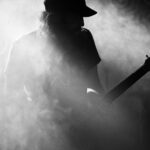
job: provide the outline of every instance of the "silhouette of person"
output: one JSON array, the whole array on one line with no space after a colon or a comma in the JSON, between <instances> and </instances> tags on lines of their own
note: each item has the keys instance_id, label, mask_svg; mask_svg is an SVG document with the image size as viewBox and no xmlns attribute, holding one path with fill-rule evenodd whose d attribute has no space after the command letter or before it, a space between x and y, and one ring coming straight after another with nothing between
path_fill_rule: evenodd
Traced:
<instances>
[{"instance_id":1,"label":"silhouette of person","mask_svg":"<svg viewBox=\"0 0 150 150\"><path fill-rule=\"evenodd\" d=\"M88 81L87 86L95 89L99 89L97 70L97 65L101 60L98 53L91 33L88 29L84 28L84 17L89 17L97 13L86 5L85 0L45 0L44 4L45 6L45 11L42 16L44 24L40 29L24 36L16 42L15 42L13 47L10 51L5 70L6 74L6 93L8 93L6 100L12 103L17 108L23 112L19 122L27 122L21 119L27 118L28 122L27 123L31 121L31 126L27 124L29 126L31 133L27 138L29 139L27 145L34 145L30 139L34 139L31 134L33 130L33 136L37 135L40 142L45 140L45 135L51 136L51 132L56 136L52 136L56 142L59 139L58 146L60 141L63 141L61 137L64 136L68 136L70 141L78 148L74 149L101 149L101 142L99 145L99 136L97 131L97 127L93 127L92 123L88 124L89 120L88 114L84 115L86 112L90 112L88 109L89 103L85 96L84 100L76 92L79 88L80 84L77 80L77 88L73 89L76 85L68 86L69 74L71 74L70 80L76 80L76 78L80 78L80 74ZM60 138L57 134L60 130L60 134ZM45 143L51 145L50 141ZM65 85L62 83L65 78ZM61 135L64 131L66 135ZM30 149L34 149L35 147L30 147ZM72 69L75 74L72 74ZM53 142L52 144L52 150L53 148ZM81 87L82 89L82 82Z\"/></svg>"},{"instance_id":2,"label":"silhouette of person","mask_svg":"<svg viewBox=\"0 0 150 150\"><path fill-rule=\"evenodd\" d=\"M55 53L54 57L50 57L52 63L53 60L53 68L51 72L53 72L59 58L59 56L63 59L62 64L69 66L74 70L78 70L79 74L82 74L83 78L85 78L87 82L87 86L94 89L98 90L101 88L99 82L97 70L97 65L101 60L97 51L91 32L88 29L84 28L83 29L84 23L83 17L89 17L96 14L97 12L93 10L86 5L85 0L80 0L76 1L72 0L45 0L44 2L45 10L42 14L42 18L43 26L37 31L35 31L23 37L16 42L10 52L9 58L6 67L7 76L10 76L6 79L10 80L11 85L16 86L16 82L26 86L25 82L30 80L24 78L31 78L35 73L34 71L36 66L38 74L42 74L41 72L46 68L42 67L38 67L37 66L39 62L41 62L44 60L37 60L41 54L44 55L49 56L49 52L50 47L54 47L50 49L55 49ZM20 72L20 76L21 78L19 82L15 80L19 78L16 76L17 72ZM56 56L56 53L59 53L60 55ZM46 62L47 58L44 58ZM62 70L58 71L61 72Z\"/></svg>"},{"instance_id":3,"label":"silhouette of person","mask_svg":"<svg viewBox=\"0 0 150 150\"><path fill-rule=\"evenodd\" d=\"M84 26L84 22L83 17L89 17L95 15L97 12L86 6L85 0L72 1L68 0L45 0L44 4L46 10L43 14L43 19L48 28L51 33L55 35L55 42L61 47L61 51L64 55L64 59L65 59L67 63L71 64L77 68L82 72L84 72L85 76L87 76L90 78L87 80L91 81L90 85L88 85L92 87L94 86L98 91L99 87L99 81L97 71L97 65L101 60L97 51L91 32L87 29L82 26Z\"/></svg>"}]
</instances>

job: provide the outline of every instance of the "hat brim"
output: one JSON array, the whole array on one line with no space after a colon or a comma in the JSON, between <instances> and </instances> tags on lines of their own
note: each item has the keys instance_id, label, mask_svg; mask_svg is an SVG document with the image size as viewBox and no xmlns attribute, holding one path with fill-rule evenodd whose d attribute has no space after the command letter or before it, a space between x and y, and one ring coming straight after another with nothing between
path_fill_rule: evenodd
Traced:
<instances>
[{"instance_id":1,"label":"hat brim","mask_svg":"<svg viewBox=\"0 0 150 150\"><path fill-rule=\"evenodd\" d=\"M82 15L84 16L82 17L89 17L94 15L98 13L97 12L89 7L86 6L83 11Z\"/></svg>"},{"instance_id":2,"label":"hat brim","mask_svg":"<svg viewBox=\"0 0 150 150\"><path fill-rule=\"evenodd\" d=\"M74 5L70 7L70 6L63 4L65 5L58 5L54 6L56 5L50 5L48 2L50 1L46 1L44 2L46 11L51 12L62 12L60 13L67 12L74 12L78 13L83 17L89 17L94 15L98 13L97 12L89 7L85 5L86 6L79 7L75 7Z\"/></svg>"}]
</instances>

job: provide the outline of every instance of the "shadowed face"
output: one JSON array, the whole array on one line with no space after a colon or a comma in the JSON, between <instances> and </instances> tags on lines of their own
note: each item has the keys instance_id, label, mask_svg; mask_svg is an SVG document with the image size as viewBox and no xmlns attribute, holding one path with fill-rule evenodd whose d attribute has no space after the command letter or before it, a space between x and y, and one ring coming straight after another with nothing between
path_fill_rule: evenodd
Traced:
<instances>
[{"instance_id":1,"label":"shadowed face","mask_svg":"<svg viewBox=\"0 0 150 150\"><path fill-rule=\"evenodd\" d=\"M64 13L54 13L50 14L49 21L48 20L50 27L54 26L52 27L56 29L55 30L59 29L62 30L66 30L70 32L75 32L80 31L82 26L84 26L84 21L82 16L77 13L73 13L67 12L69 13L65 12L66 13L62 12Z\"/></svg>"},{"instance_id":2,"label":"shadowed face","mask_svg":"<svg viewBox=\"0 0 150 150\"><path fill-rule=\"evenodd\" d=\"M70 14L66 14L64 17L64 22L66 26L67 29L71 31L75 31L80 30L83 25L84 27L84 22L83 17L78 14L74 13L68 13Z\"/></svg>"}]
</instances>

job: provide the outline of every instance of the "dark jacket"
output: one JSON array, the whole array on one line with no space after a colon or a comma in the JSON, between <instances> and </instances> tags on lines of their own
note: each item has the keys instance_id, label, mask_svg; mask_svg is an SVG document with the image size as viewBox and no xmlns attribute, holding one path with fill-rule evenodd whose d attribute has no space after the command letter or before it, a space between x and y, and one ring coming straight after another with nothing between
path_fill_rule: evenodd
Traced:
<instances>
[{"instance_id":1,"label":"dark jacket","mask_svg":"<svg viewBox=\"0 0 150 150\"><path fill-rule=\"evenodd\" d=\"M87 71L91 69L97 65L101 60L97 51L92 35L90 31L84 28L78 33L73 35L73 34L64 35L60 35L58 38L56 34L56 38L57 37L56 41L55 41L61 52L64 57L65 61L71 65L75 66L83 71Z\"/></svg>"},{"instance_id":2,"label":"dark jacket","mask_svg":"<svg viewBox=\"0 0 150 150\"><path fill-rule=\"evenodd\" d=\"M48 74L49 78L56 81L59 77L60 74L67 74L68 69L64 70L66 66L74 70L78 70L82 72L87 73L91 69L97 65L101 60L99 56L92 36L89 30L83 28L78 34L74 35L55 35L52 33L47 34L41 30L26 35L20 39L15 43L13 48L10 53L8 64L6 68L6 74L8 82L12 88L21 86L26 84L30 84L30 80L32 82L37 79L42 80L40 78Z\"/></svg>"}]
</instances>

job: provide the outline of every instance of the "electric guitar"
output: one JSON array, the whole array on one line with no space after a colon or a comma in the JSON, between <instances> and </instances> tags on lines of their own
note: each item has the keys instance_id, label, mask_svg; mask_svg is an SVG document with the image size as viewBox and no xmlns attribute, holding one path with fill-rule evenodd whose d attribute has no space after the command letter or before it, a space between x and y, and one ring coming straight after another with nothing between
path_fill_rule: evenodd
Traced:
<instances>
[{"instance_id":1,"label":"electric guitar","mask_svg":"<svg viewBox=\"0 0 150 150\"><path fill-rule=\"evenodd\" d=\"M147 55L146 54L147 60L146 58L145 62L139 69L129 76L115 87L111 90L105 95L104 96L103 98L109 101L109 102L113 102L115 100L120 96L129 88L137 81L142 77L149 71L150 71L150 57Z\"/></svg>"}]
</instances>

